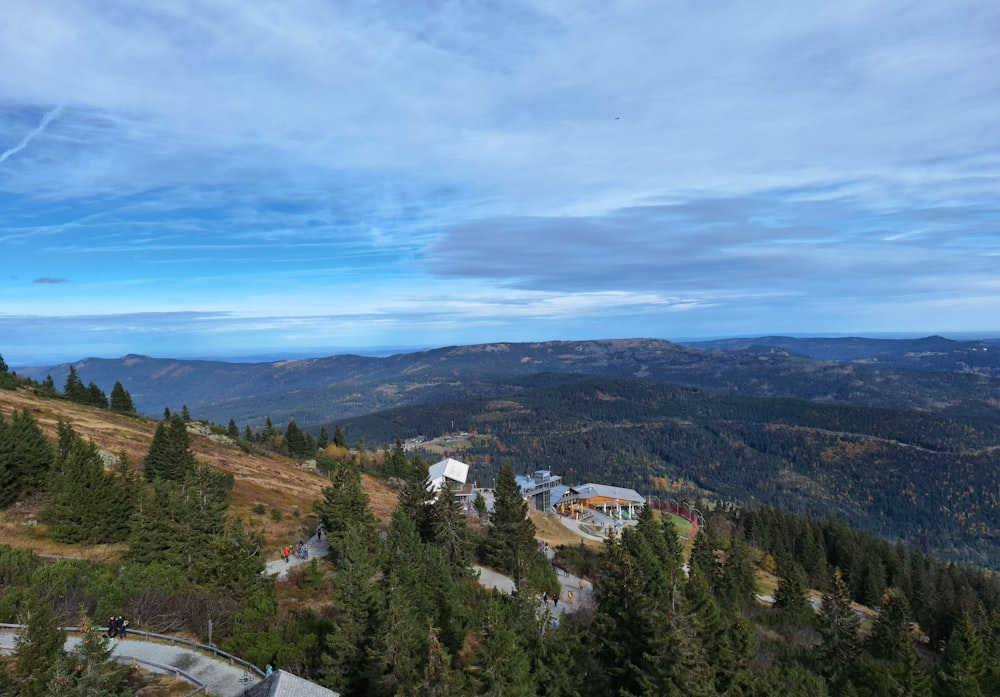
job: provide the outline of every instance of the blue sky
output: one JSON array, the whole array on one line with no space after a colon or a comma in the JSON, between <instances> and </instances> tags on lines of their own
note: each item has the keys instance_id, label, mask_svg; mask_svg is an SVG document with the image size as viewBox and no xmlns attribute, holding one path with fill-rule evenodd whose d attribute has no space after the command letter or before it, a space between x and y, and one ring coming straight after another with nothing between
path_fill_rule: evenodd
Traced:
<instances>
[{"instance_id":1,"label":"blue sky","mask_svg":"<svg viewBox=\"0 0 1000 697\"><path fill-rule=\"evenodd\" d=\"M173 357L326 355L364 348L407 348L488 342L627 337L690 338L774 334L1000 334L1000 4L993 0L712 2L541 0L346 3L321 0L158 2L5 0L0 33L0 352L12 366L135 353Z\"/></svg>"}]
</instances>

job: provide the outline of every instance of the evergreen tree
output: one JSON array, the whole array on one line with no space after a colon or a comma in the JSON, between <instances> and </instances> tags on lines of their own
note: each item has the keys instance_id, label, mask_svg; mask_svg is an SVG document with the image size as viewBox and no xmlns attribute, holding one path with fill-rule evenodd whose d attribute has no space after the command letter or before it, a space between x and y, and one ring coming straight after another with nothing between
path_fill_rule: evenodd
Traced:
<instances>
[{"instance_id":1,"label":"evergreen tree","mask_svg":"<svg viewBox=\"0 0 1000 697\"><path fill-rule=\"evenodd\" d=\"M175 481L181 481L196 469L196 462L191 449L191 438L183 418L173 415L167 423L162 422L158 424L150 449L144 461L144 472L147 482L160 478Z\"/></svg>"},{"instance_id":2,"label":"evergreen tree","mask_svg":"<svg viewBox=\"0 0 1000 697\"><path fill-rule=\"evenodd\" d=\"M267 445L273 445L277 435L273 426L270 416L266 416L265 426L261 434L261 442Z\"/></svg>"},{"instance_id":3,"label":"evergreen tree","mask_svg":"<svg viewBox=\"0 0 1000 697\"><path fill-rule=\"evenodd\" d=\"M134 517L130 542L129 559L146 564L158 561L183 570L192 581L198 581L207 569L214 568L214 563L209 557L218 550L213 548L213 538L225 530L225 515L234 482L231 475L201 467L182 481L154 479L152 493L139 501Z\"/></svg>"},{"instance_id":4,"label":"evergreen tree","mask_svg":"<svg viewBox=\"0 0 1000 697\"><path fill-rule=\"evenodd\" d=\"M74 544L95 544L125 541L129 531L132 509L131 493L123 480L111 473L105 471L103 462L94 444L79 437L67 423L59 422L60 440L59 455L43 515L50 525L51 534L54 540Z\"/></svg>"},{"instance_id":5,"label":"evergreen tree","mask_svg":"<svg viewBox=\"0 0 1000 697\"><path fill-rule=\"evenodd\" d=\"M332 600L337 612L332 630L325 638L322 660L321 683L346 697L363 696L375 693L373 671L375 667L369 660L376 647L376 637L380 636L380 609L384 603L380 569L372 549L358 535L351 535L344 539L339 553Z\"/></svg>"},{"instance_id":6,"label":"evergreen tree","mask_svg":"<svg viewBox=\"0 0 1000 697\"><path fill-rule=\"evenodd\" d=\"M256 530L246 528L238 521L231 520L221 523L221 527L211 532L208 538L206 554L200 555L194 566L193 575L200 584L227 591L235 597L244 597L257 585L266 566L263 556L264 542L262 533Z\"/></svg>"},{"instance_id":7,"label":"evergreen tree","mask_svg":"<svg viewBox=\"0 0 1000 697\"><path fill-rule=\"evenodd\" d=\"M589 695L666 695L670 697L707 697L715 693L711 668L706 661L693 614L688 609L679 578L671 579L675 573L665 566L649 542L649 537L634 528L625 528L620 539L608 539L595 586L596 614L592 629L596 644L593 650L595 665L589 680Z\"/></svg>"},{"instance_id":8,"label":"evergreen tree","mask_svg":"<svg viewBox=\"0 0 1000 697\"><path fill-rule=\"evenodd\" d=\"M79 403L86 403L88 397L86 388L83 384L74 366L70 365L68 375L64 386L63 393L66 399Z\"/></svg>"},{"instance_id":9,"label":"evergreen tree","mask_svg":"<svg viewBox=\"0 0 1000 697\"><path fill-rule=\"evenodd\" d=\"M130 394L125 390L120 381L116 381L110 396L110 409L115 412L129 414L134 414L136 410Z\"/></svg>"},{"instance_id":10,"label":"evergreen tree","mask_svg":"<svg viewBox=\"0 0 1000 697\"><path fill-rule=\"evenodd\" d=\"M401 509L394 512L386 540L386 560L384 568L386 595L386 604L378 635L369 658L373 668L377 695L415 694L426 672L429 653L427 623L433 612L423 561L424 549L414 523Z\"/></svg>"},{"instance_id":11,"label":"evergreen tree","mask_svg":"<svg viewBox=\"0 0 1000 697\"><path fill-rule=\"evenodd\" d=\"M537 634L539 628L535 627L525 632L516 607L519 599L501 595L492 595L487 599L476 659L476 675L479 685L478 694L491 697L533 697L537 692L531 669L531 659L525 648L525 634Z\"/></svg>"},{"instance_id":12,"label":"evergreen tree","mask_svg":"<svg viewBox=\"0 0 1000 697\"><path fill-rule=\"evenodd\" d=\"M863 658L859 681L870 694L903 697L930 697L930 679L917 652L911 629L909 605L904 595L896 589L890 589L882 601L882 609L874 623L871 634L865 642L866 652Z\"/></svg>"},{"instance_id":13,"label":"evergreen tree","mask_svg":"<svg viewBox=\"0 0 1000 697\"><path fill-rule=\"evenodd\" d=\"M85 404L103 409L107 409L109 405L108 399L106 395L94 382L90 382L86 389L86 393Z\"/></svg>"},{"instance_id":14,"label":"evergreen tree","mask_svg":"<svg viewBox=\"0 0 1000 697\"><path fill-rule=\"evenodd\" d=\"M333 440L334 445L340 448L346 448L346 442L345 437L340 427L336 425L334 433Z\"/></svg>"},{"instance_id":15,"label":"evergreen tree","mask_svg":"<svg viewBox=\"0 0 1000 697\"><path fill-rule=\"evenodd\" d=\"M323 489L324 501L314 504L314 510L321 520L329 545L331 557L336 561L344 551L349 540L361 536L363 544L374 548L372 541L377 537L376 521L368 505L368 496L364 491L360 469L354 463L339 463L331 473L331 485Z\"/></svg>"},{"instance_id":16,"label":"evergreen tree","mask_svg":"<svg viewBox=\"0 0 1000 697\"><path fill-rule=\"evenodd\" d=\"M416 458L408 464L402 488L398 496L398 508L404 511L414 522L422 540L427 543L433 538L434 532L432 526L431 506L435 500L430 491L430 484L428 468L420 458Z\"/></svg>"},{"instance_id":17,"label":"evergreen tree","mask_svg":"<svg viewBox=\"0 0 1000 697\"><path fill-rule=\"evenodd\" d=\"M522 496L513 471L509 465L503 464L500 469L498 477L493 510L490 517L491 524L486 531L485 550L486 561L498 569L511 576L517 584L524 578L532 564L533 556L538 554L535 539L535 526L527 516L528 510L527 504Z\"/></svg>"},{"instance_id":18,"label":"evergreen tree","mask_svg":"<svg viewBox=\"0 0 1000 697\"><path fill-rule=\"evenodd\" d=\"M403 445L400 439L396 438L395 443L387 453L384 466L384 473L386 477L401 478L406 476L409 468Z\"/></svg>"},{"instance_id":19,"label":"evergreen tree","mask_svg":"<svg viewBox=\"0 0 1000 697\"><path fill-rule=\"evenodd\" d=\"M325 450L330 443L330 438L325 426L321 426L320 434L317 440L317 447L319 451Z\"/></svg>"},{"instance_id":20,"label":"evergreen tree","mask_svg":"<svg viewBox=\"0 0 1000 697\"><path fill-rule=\"evenodd\" d=\"M814 614L808 591L805 573L801 566L794 561L788 559L782 564L781 573L775 593L773 606L782 618L791 623L802 623L810 621Z\"/></svg>"},{"instance_id":21,"label":"evergreen tree","mask_svg":"<svg viewBox=\"0 0 1000 697\"><path fill-rule=\"evenodd\" d=\"M698 569L693 569L684 588L685 599L694 614L696 635L704 651L705 658L714 675L714 684L719 694L724 694L734 680L737 664L728 636L727 623L722 611L709 591L707 583Z\"/></svg>"},{"instance_id":22,"label":"evergreen tree","mask_svg":"<svg viewBox=\"0 0 1000 697\"><path fill-rule=\"evenodd\" d=\"M456 570L467 570L472 563L471 546L469 538L469 531L464 514L460 511L460 505L447 487L442 487L430 509L430 517L434 543L444 552L447 559Z\"/></svg>"},{"instance_id":23,"label":"evergreen tree","mask_svg":"<svg viewBox=\"0 0 1000 697\"><path fill-rule=\"evenodd\" d=\"M44 488L46 478L52 467L54 456L52 447L38 423L26 408L12 413L9 423L0 414L0 486L0 507L6 507L24 495Z\"/></svg>"},{"instance_id":24,"label":"evergreen tree","mask_svg":"<svg viewBox=\"0 0 1000 697\"><path fill-rule=\"evenodd\" d=\"M936 676L935 697L986 697L979 682L986 677L986 661L983 651L983 644L969 612L963 612L947 644Z\"/></svg>"},{"instance_id":25,"label":"evergreen tree","mask_svg":"<svg viewBox=\"0 0 1000 697\"><path fill-rule=\"evenodd\" d=\"M9 369L1 354L0 354L0 374L7 374Z\"/></svg>"},{"instance_id":26,"label":"evergreen tree","mask_svg":"<svg viewBox=\"0 0 1000 697\"><path fill-rule=\"evenodd\" d=\"M231 438L235 440L239 439L240 433L236 423L233 419L230 419L227 429L227 435Z\"/></svg>"},{"instance_id":27,"label":"evergreen tree","mask_svg":"<svg viewBox=\"0 0 1000 697\"><path fill-rule=\"evenodd\" d=\"M41 600L34 600L29 602L25 610L26 616L21 618L21 623L26 625L24 631L16 638L12 673L11 677L18 697L49 697L57 692L49 685L61 658L67 634L60 629L55 613L49 604Z\"/></svg>"},{"instance_id":28,"label":"evergreen tree","mask_svg":"<svg viewBox=\"0 0 1000 697\"><path fill-rule=\"evenodd\" d=\"M77 624L82 634L82 640L74 652L58 663L64 670L58 671L55 681L60 697L109 697L127 692L123 685L124 678L130 672L128 666L118 663L112 656L114 647L110 639L102 637L100 631L92 627L89 619L84 616Z\"/></svg>"},{"instance_id":29,"label":"evergreen tree","mask_svg":"<svg viewBox=\"0 0 1000 697\"><path fill-rule=\"evenodd\" d=\"M819 648L824 673L832 685L834 694L841 694L850 680L855 661L860 648L859 629L860 621L852 608L846 585L838 569L835 568L830 591L823 596L819 622L822 643Z\"/></svg>"},{"instance_id":30,"label":"evergreen tree","mask_svg":"<svg viewBox=\"0 0 1000 697\"><path fill-rule=\"evenodd\" d=\"M187 405L182 405L181 416L182 421L186 423L191 421L192 419L189 411Z\"/></svg>"},{"instance_id":31,"label":"evergreen tree","mask_svg":"<svg viewBox=\"0 0 1000 697\"><path fill-rule=\"evenodd\" d=\"M730 611L738 611L744 608L754 607L757 602L757 580L750 549L741 536L735 536L732 541L726 553L725 561L720 572L718 598L721 604Z\"/></svg>"},{"instance_id":32,"label":"evergreen tree","mask_svg":"<svg viewBox=\"0 0 1000 697\"><path fill-rule=\"evenodd\" d=\"M290 456L294 458L301 459L305 457L305 439L303 433L299 428L293 419L290 420L286 429L284 442L285 448Z\"/></svg>"}]
</instances>

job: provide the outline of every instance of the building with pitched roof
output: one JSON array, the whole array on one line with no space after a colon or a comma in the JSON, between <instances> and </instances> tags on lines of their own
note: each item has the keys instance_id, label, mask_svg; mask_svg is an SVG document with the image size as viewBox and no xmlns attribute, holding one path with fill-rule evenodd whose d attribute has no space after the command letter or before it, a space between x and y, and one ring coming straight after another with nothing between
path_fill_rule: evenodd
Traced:
<instances>
[{"instance_id":1,"label":"building with pitched roof","mask_svg":"<svg viewBox=\"0 0 1000 697\"><path fill-rule=\"evenodd\" d=\"M257 684L247 689L243 694L247 697L339 697L338 693L282 670L277 670Z\"/></svg>"},{"instance_id":2,"label":"building with pitched roof","mask_svg":"<svg viewBox=\"0 0 1000 697\"><path fill-rule=\"evenodd\" d=\"M468 510L475 495L471 484L467 482L469 470L469 465L452 458L446 458L428 467L428 475L429 481L428 490L436 494L443 488L451 490L458 501Z\"/></svg>"},{"instance_id":3,"label":"building with pitched roof","mask_svg":"<svg viewBox=\"0 0 1000 697\"><path fill-rule=\"evenodd\" d=\"M632 489L593 483L588 483L583 485L569 488L555 504L556 511L564 515L584 514L587 509L595 510L613 518L622 519L634 519L645 504L645 498Z\"/></svg>"}]
</instances>

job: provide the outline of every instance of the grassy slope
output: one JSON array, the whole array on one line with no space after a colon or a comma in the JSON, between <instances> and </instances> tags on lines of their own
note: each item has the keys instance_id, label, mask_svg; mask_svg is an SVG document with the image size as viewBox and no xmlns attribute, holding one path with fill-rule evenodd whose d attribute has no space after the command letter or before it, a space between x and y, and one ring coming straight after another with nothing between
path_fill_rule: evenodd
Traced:
<instances>
[{"instance_id":1,"label":"grassy slope","mask_svg":"<svg viewBox=\"0 0 1000 697\"><path fill-rule=\"evenodd\" d=\"M287 458L262 453L248 454L238 448L219 444L207 438L192 434L192 449L199 463L234 475L235 479L231 515L262 528L269 549L276 550L286 542L297 540L309 522L313 502L321 498L321 491L328 481L323 477L303 470ZM28 409L54 443L59 420L69 421L76 431L102 449L118 454L124 452L133 466L139 469L152 441L157 421L129 417L57 399L42 398L26 390L9 391L0 390L0 412L8 419L15 410ZM13 546L30 548L40 553L108 559L120 556L125 548L104 546L82 549L76 546L58 544L48 539L44 525L36 524L40 502L35 498L0 512L0 540ZM397 497L379 481L366 476L365 482L374 513L387 522ZM262 516L255 515L251 510L260 503L264 504L269 514ZM274 521L269 513L274 508L283 513L281 521ZM301 514L297 518L292 514L297 508Z\"/></svg>"}]
</instances>

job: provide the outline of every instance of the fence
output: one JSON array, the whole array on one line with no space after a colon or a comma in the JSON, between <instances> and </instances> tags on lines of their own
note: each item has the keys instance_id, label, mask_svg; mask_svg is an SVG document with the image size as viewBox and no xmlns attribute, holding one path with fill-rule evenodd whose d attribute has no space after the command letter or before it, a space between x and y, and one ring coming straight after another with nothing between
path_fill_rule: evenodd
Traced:
<instances>
[{"instance_id":1,"label":"fence","mask_svg":"<svg viewBox=\"0 0 1000 697\"><path fill-rule=\"evenodd\" d=\"M161 641L176 645L183 645L193 649L212 654L214 657L228 660L231 665L238 665L261 678L265 677L264 671L254 665L218 648L171 635L165 635L128 628L128 634L152 640ZM165 666L149 661L129 656L120 655L117 660L135 661L154 668L176 674L198 688L184 697L192 697L204 691L206 686L196 678L173 666ZM17 630L24 629L26 625L16 624L0 623L0 629L8 629ZM78 627L63 627L62 630L71 633L82 633Z\"/></svg>"}]
</instances>

